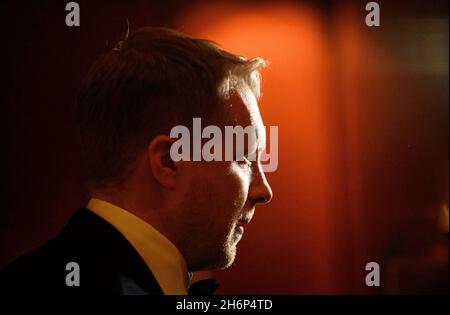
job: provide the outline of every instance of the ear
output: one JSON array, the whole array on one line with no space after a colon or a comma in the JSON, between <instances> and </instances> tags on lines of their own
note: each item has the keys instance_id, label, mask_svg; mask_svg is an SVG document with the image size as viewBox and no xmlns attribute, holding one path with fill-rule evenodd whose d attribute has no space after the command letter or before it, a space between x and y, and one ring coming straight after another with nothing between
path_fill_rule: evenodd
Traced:
<instances>
[{"instance_id":1,"label":"ear","mask_svg":"<svg viewBox=\"0 0 450 315\"><path fill-rule=\"evenodd\" d=\"M161 185L169 189L174 188L176 183L176 177L177 171L175 162L171 159L170 152L171 145L175 141L166 135L159 135L152 139L149 145L147 150L148 158L153 176Z\"/></svg>"}]
</instances>

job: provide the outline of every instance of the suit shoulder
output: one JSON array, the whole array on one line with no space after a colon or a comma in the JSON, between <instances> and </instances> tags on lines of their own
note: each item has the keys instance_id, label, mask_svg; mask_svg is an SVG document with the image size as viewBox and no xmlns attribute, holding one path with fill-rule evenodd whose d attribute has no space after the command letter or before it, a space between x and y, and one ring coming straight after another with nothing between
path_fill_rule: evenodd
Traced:
<instances>
[{"instance_id":1,"label":"suit shoulder","mask_svg":"<svg viewBox=\"0 0 450 315\"><path fill-rule=\"evenodd\" d=\"M45 294L47 290L58 276L58 266L62 260L56 240L50 240L50 241L30 251L19 257L5 267L0 272L0 286L3 294L30 293L41 292ZM63 274L64 270L59 274Z\"/></svg>"}]
</instances>

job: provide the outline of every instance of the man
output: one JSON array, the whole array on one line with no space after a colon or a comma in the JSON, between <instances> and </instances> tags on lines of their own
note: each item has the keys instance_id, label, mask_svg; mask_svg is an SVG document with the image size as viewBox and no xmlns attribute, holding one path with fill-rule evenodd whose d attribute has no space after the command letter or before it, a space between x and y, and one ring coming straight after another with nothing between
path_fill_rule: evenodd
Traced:
<instances>
[{"instance_id":1,"label":"man","mask_svg":"<svg viewBox=\"0 0 450 315\"><path fill-rule=\"evenodd\" d=\"M92 67L82 85L78 96L78 113L82 140L88 172L87 185L91 198L86 208L79 209L57 237L39 248L21 257L1 272L1 290L7 293L44 294L175 294L208 293L191 289L189 274L194 271L228 268L235 259L237 245L243 234L244 227L252 218L257 204L264 204L270 201L272 193L263 173L260 161L261 152L265 147L265 131L257 105L259 94L259 69L265 62L259 58L249 60L224 51L209 41L191 38L175 31L159 28L142 28L131 34L115 48L98 59ZM246 151L244 157L231 160L173 160L170 149L176 139L170 138L170 130L177 125L191 126L194 116L214 126L253 126L255 133L254 153ZM252 153L257 157L253 160L246 157Z\"/></svg>"}]
</instances>

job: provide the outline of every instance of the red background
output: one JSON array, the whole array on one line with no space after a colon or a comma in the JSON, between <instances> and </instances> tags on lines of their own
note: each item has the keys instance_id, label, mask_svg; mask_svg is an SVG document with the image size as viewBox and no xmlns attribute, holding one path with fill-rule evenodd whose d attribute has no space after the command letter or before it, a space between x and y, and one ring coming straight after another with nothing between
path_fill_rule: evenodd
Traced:
<instances>
[{"instance_id":1,"label":"red background","mask_svg":"<svg viewBox=\"0 0 450 315\"><path fill-rule=\"evenodd\" d=\"M1 3L2 54L5 64L2 87L3 201L0 217L0 266L54 236L77 208L88 200L81 184L79 142L74 115L75 98L79 83L96 56L113 47L126 33L126 17L132 29L147 25L172 27L189 34L214 40L226 49L250 57L260 56L272 62L263 72L263 98L260 105L265 125L279 125L279 168L267 176L274 193L273 203L259 208L240 245L236 264L227 270L213 273L222 283L218 293L249 294L411 293L448 291L448 1L379 2L381 9L381 26L369 28L364 23L366 1L209 1L138 1L111 1L78 1L81 9L81 26L69 28L65 24L65 2L48 1L23 4L8 2ZM365 264L371 261L379 262L383 281L378 289L365 286Z\"/></svg>"}]
</instances>

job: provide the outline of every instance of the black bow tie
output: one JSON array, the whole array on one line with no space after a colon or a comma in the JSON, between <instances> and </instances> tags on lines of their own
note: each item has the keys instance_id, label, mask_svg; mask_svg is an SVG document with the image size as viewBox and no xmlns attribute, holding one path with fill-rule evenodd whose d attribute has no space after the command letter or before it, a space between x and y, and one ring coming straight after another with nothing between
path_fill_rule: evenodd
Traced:
<instances>
[{"instance_id":1,"label":"black bow tie","mask_svg":"<svg viewBox=\"0 0 450 315\"><path fill-rule=\"evenodd\" d=\"M207 296L212 295L216 291L219 286L219 284L216 279L212 278L207 279L201 280L191 284L189 288L188 293L189 295L200 296Z\"/></svg>"}]
</instances>

